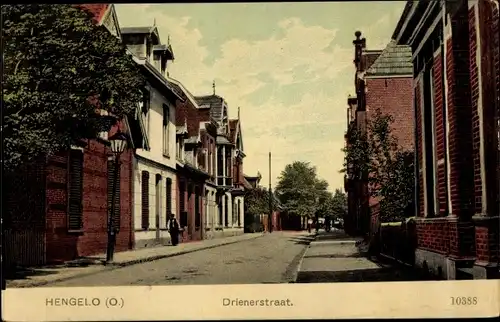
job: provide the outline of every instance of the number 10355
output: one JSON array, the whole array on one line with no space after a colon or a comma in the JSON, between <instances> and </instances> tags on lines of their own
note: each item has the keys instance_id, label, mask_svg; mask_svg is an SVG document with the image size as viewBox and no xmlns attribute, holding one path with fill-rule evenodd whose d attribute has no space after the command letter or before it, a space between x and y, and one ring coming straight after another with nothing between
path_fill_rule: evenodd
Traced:
<instances>
[{"instance_id":1,"label":"number 10355","mask_svg":"<svg viewBox=\"0 0 500 322\"><path fill-rule=\"evenodd\" d=\"M451 304L454 305L461 305L459 306L468 305L475 305L479 302L478 301L477 297L451 297Z\"/></svg>"}]
</instances>

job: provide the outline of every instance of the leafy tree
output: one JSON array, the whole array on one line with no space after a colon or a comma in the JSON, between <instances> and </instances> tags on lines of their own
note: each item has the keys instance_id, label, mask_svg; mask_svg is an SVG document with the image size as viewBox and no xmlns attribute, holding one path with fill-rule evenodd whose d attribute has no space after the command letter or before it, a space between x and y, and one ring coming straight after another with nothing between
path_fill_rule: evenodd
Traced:
<instances>
[{"instance_id":1,"label":"leafy tree","mask_svg":"<svg viewBox=\"0 0 500 322\"><path fill-rule=\"evenodd\" d=\"M404 151L398 144L397 139L392 133L391 125L393 121L392 116L383 114L378 108L368 121L366 131L352 127L349 132L349 142L344 150L346 156L343 171L348 173L353 179L364 180L368 183L370 197L380 198L380 215L382 221L388 221L397 220L411 215L414 196L414 178L413 151Z\"/></svg>"},{"instance_id":2,"label":"leafy tree","mask_svg":"<svg viewBox=\"0 0 500 322\"><path fill-rule=\"evenodd\" d=\"M305 217L313 217L319 209L322 199L326 199L326 190L328 187L328 183L317 178L316 168L305 162L296 161L291 164L288 164L281 173L276 189L276 194L283 205L291 215L297 215Z\"/></svg>"},{"instance_id":3,"label":"leafy tree","mask_svg":"<svg viewBox=\"0 0 500 322\"><path fill-rule=\"evenodd\" d=\"M246 212L254 215L267 214L269 213L269 191L263 187L259 186L254 189L251 189L246 192L244 200L244 204ZM273 206L273 210L277 210L277 205L274 201L272 205Z\"/></svg>"},{"instance_id":4,"label":"leafy tree","mask_svg":"<svg viewBox=\"0 0 500 322\"><path fill-rule=\"evenodd\" d=\"M46 156L65 149L83 139L96 138L99 132L108 130L112 124L97 113L96 107L108 111L118 118L133 111L142 97L141 88L145 82L137 66L126 52L124 45L105 28L94 24L90 13L72 5L28 4L19 5L3 5L1 9L2 16L3 80L3 114L4 170L13 171L21 164L27 163L41 156Z\"/></svg>"},{"instance_id":5,"label":"leafy tree","mask_svg":"<svg viewBox=\"0 0 500 322\"><path fill-rule=\"evenodd\" d=\"M347 212L347 198L346 194L339 189L336 189L332 199L332 212L334 217L337 218L343 218L344 216Z\"/></svg>"}]
</instances>

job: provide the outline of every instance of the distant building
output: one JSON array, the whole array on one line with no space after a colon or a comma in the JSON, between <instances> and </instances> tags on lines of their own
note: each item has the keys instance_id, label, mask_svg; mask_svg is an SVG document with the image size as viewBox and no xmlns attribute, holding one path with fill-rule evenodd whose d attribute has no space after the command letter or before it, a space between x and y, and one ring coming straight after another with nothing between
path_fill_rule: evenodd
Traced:
<instances>
[{"instance_id":1,"label":"distant building","mask_svg":"<svg viewBox=\"0 0 500 322\"><path fill-rule=\"evenodd\" d=\"M499 0L460 0L456 1L408 1L393 36L397 44L411 46L414 78L414 107L417 180L417 216L416 224L418 239L415 263L447 279L499 278L499 206L500 202L499 147L500 130L499 119Z\"/></svg>"},{"instance_id":2,"label":"distant building","mask_svg":"<svg viewBox=\"0 0 500 322\"><path fill-rule=\"evenodd\" d=\"M215 139L216 198L217 208L217 215L215 219L215 235L221 235L225 236L241 234L245 231L243 230L244 222L244 187L242 184L242 165L244 156L242 133L240 123L240 118L231 122L228 117L228 106L224 98L216 95L214 91L214 95L198 96L195 97L199 110L200 122L211 122L213 119L217 125L217 135Z\"/></svg>"}]
</instances>

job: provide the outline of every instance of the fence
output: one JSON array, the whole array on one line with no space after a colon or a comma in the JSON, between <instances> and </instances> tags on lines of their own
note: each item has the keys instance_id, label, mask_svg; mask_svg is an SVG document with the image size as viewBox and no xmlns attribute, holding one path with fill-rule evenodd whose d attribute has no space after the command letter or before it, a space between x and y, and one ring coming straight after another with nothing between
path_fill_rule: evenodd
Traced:
<instances>
[{"instance_id":1,"label":"fence","mask_svg":"<svg viewBox=\"0 0 500 322\"><path fill-rule=\"evenodd\" d=\"M10 229L3 230L3 245L2 245L4 252L2 260L5 268L10 269L14 268L16 266L36 266L45 264L45 235L43 230L39 229L18 229L14 230Z\"/></svg>"},{"instance_id":2,"label":"fence","mask_svg":"<svg viewBox=\"0 0 500 322\"><path fill-rule=\"evenodd\" d=\"M410 219L411 220L405 220L400 223L387 223L381 224L378 232L379 246L379 250L380 254L413 266L415 262L415 252L417 244L416 226L414 220Z\"/></svg>"}]
</instances>

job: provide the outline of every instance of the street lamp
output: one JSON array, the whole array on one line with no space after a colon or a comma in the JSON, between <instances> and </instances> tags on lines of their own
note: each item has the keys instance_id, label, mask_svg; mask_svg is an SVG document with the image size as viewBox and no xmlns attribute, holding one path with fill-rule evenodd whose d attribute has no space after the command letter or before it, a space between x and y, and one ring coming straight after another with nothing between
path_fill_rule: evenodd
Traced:
<instances>
[{"instance_id":1,"label":"street lamp","mask_svg":"<svg viewBox=\"0 0 500 322\"><path fill-rule=\"evenodd\" d=\"M113 186L112 197L111 210L108 216L108 240L107 247L106 262L110 262L113 261L114 249L116 241L116 230L114 226L114 220L116 197L116 188L119 179L118 176L120 164L120 156L124 151L126 147L127 143L127 136L119 130L115 134L108 139L110 143L110 147L113 154L115 163L113 177Z\"/></svg>"}]
</instances>

